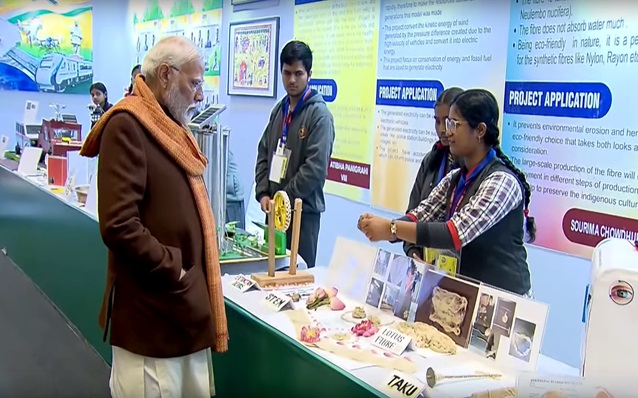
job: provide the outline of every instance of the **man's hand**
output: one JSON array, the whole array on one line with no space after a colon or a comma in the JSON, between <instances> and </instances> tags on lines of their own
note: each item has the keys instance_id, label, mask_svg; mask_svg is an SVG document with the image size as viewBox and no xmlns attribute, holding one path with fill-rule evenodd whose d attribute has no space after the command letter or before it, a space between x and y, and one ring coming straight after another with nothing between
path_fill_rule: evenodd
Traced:
<instances>
[{"instance_id":1,"label":"man's hand","mask_svg":"<svg viewBox=\"0 0 638 398\"><path fill-rule=\"evenodd\" d=\"M186 273L186 271L182 268L180 272L179 280L180 282L185 275Z\"/></svg>"},{"instance_id":2,"label":"man's hand","mask_svg":"<svg viewBox=\"0 0 638 398\"><path fill-rule=\"evenodd\" d=\"M271 199L270 197L266 195L261 198L260 203L261 208L264 213L269 213L270 211L270 203Z\"/></svg>"},{"instance_id":3,"label":"man's hand","mask_svg":"<svg viewBox=\"0 0 638 398\"><path fill-rule=\"evenodd\" d=\"M415 260L422 261L420 262L424 261L419 255L417 251L416 251L412 253L412 256Z\"/></svg>"}]
</instances>

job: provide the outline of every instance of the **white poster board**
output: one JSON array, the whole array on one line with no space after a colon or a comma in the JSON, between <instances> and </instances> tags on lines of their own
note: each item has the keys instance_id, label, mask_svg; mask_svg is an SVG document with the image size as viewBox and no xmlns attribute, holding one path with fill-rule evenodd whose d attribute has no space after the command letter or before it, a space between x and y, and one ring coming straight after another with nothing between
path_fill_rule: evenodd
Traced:
<instances>
[{"instance_id":1,"label":"white poster board","mask_svg":"<svg viewBox=\"0 0 638 398\"><path fill-rule=\"evenodd\" d=\"M43 151L42 148L36 147L24 147L21 154L17 172L24 176L34 176L38 175L38 165Z\"/></svg>"}]
</instances>

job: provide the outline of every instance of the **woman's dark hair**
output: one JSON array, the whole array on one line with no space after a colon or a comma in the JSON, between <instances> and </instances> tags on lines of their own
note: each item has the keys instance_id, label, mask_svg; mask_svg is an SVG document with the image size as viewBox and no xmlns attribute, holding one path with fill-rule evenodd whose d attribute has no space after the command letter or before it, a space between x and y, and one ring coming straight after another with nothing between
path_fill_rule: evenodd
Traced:
<instances>
[{"instance_id":1,"label":"woman's dark hair","mask_svg":"<svg viewBox=\"0 0 638 398\"><path fill-rule=\"evenodd\" d=\"M307 73L311 73L313 62L313 55L309 46L305 42L294 40L287 43L281 51L280 60L280 68L283 69L284 64L291 65L298 61L301 61Z\"/></svg>"},{"instance_id":2,"label":"woman's dark hair","mask_svg":"<svg viewBox=\"0 0 638 398\"><path fill-rule=\"evenodd\" d=\"M95 89L105 94L105 103L108 103L108 93L106 87L103 83L99 82L95 82L97 83L94 83L90 86L89 93Z\"/></svg>"},{"instance_id":3,"label":"woman's dark hair","mask_svg":"<svg viewBox=\"0 0 638 398\"><path fill-rule=\"evenodd\" d=\"M534 218L529 216L529 206L531 198L531 187L527 181L524 173L513 164L506 154L504 154L500 146L500 133L498 125L499 117L499 110L498 103L493 94L486 90L482 89L474 89L465 91L457 96L452 103L471 128L477 128L480 123L486 124L486 132L484 138L485 143L494 149L498 158L514 173L522 186L524 197L524 212L526 220L525 227L528 237L528 242L535 241L536 229Z\"/></svg>"},{"instance_id":4,"label":"woman's dark hair","mask_svg":"<svg viewBox=\"0 0 638 398\"><path fill-rule=\"evenodd\" d=\"M432 150L433 154L429 163L428 168L430 172L434 172L438 170L443 160L443 157L447 155L447 151L442 148L438 141L433 145ZM459 94L463 92L463 89L456 87L451 87L446 89L440 93L434 106L445 105L449 107L453 101Z\"/></svg>"},{"instance_id":5,"label":"woman's dark hair","mask_svg":"<svg viewBox=\"0 0 638 398\"><path fill-rule=\"evenodd\" d=\"M138 70L139 70L141 74L141 64L138 64L134 66L131 71L131 76ZM133 84L131 83L128 88L128 93L129 95L132 94L133 90Z\"/></svg>"},{"instance_id":6,"label":"woman's dark hair","mask_svg":"<svg viewBox=\"0 0 638 398\"><path fill-rule=\"evenodd\" d=\"M451 106L452 103L457 96L465 90L458 87L451 87L446 89L439 95L435 104L435 107L439 105L444 105Z\"/></svg>"}]
</instances>

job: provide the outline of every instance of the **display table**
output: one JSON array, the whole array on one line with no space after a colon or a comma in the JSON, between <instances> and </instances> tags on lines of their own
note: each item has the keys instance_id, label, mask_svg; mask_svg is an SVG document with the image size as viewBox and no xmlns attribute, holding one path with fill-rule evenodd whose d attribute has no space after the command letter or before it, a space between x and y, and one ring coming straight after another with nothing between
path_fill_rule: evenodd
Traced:
<instances>
[{"instance_id":1,"label":"display table","mask_svg":"<svg viewBox=\"0 0 638 398\"><path fill-rule=\"evenodd\" d=\"M41 289L106 361L110 363L110 346L102 341L102 332L96 323L104 286L106 251L100 237L95 218L72 203L52 193L46 188L1 166L0 168L0 245L14 261ZM308 349L293 338L293 332L284 312L274 313L261 305L264 293L257 291L242 293L225 286L226 305L230 337L228 354L213 356L218 397L279 395L313 397L339 396L356 397L383 396L374 386L388 372L376 367L359 368L349 371L334 364L326 356ZM577 374L577 370L542 356L538 367L541 372L564 374ZM247 273L253 270L230 268L223 273ZM324 279L323 268L315 268L317 281ZM230 277L225 277L224 284L228 283ZM477 389L483 388L479 381Z\"/></svg>"},{"instance_id":2,"label":"display table","mask_svg":"<svg viewBox=\"0 0 638 398\"><path fill-rule=\"evenodd\" d=\"M46 295L70 321L87 341L110 364L110 346L102 341L103 335L97 321L106 279L106 250L100 235L95 215L79 206L77 202L53 193L44 183L46 179L22 176L9 169L17 167L14 161L4 159L0 164L0 247ZM222 272L235 274L266 271L267 261L254 262L222 265ZM279 267L286 267L288 259L278 261Z\"/></svg>"},{"instance_id":3,"label":"display table","mask_svg":"<svg viewBox=\"0 0 638 398\"><path fill-rule=\"evenodd\" d=\"M374 387L388 375L389 371L375 366L362 367L352 370L343 369L331 362L329 354L309 349L294 338L294 331L285 313L291 309L274 312L262 303L265 292L254 290L243 293L229 286L233 277L227 274L224 278L224 289L231 334L229 355L215 357L215 376L220 380L219 367L223 368L224 379L231 383L219 383L218 390L222 396L230 396L238 393L235 386L241 386L241 393L247 396L270 394L285 394L289 396L323 397L328 396L385 396ZM470 396L474 392L516 385L515 375L505 375L500 381L482 379L448 384L437 389L437 396L453 398ZM538 367L539 373L554 374L578 375L578 370L562 363L541 355ZM455 368L475 359L470 355L458 355L440 360L437 358L436 367ZM326 279L327 268L319 267L311 270L319 284ZM425 370L429 366L435 366L432 361L424 359L415 354L409 357ZM259 379L250 378L250 383L245 380L246 374L255 375ZM303 307L303 303L295 305Z\"/></svg>"}]
</instances>

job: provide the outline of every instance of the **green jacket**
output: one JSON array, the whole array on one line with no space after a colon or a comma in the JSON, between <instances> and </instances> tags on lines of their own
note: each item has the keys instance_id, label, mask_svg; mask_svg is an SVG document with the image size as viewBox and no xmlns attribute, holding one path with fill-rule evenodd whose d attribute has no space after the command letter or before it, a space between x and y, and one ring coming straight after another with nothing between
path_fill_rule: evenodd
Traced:
<instances>
[{"instance_id":1,"label":"green jacket","mask_svg":"<svg viewBox=\"0 0 638 398\"><path fill-rule=\"evenodd\" d=\"M238 168L235 162L233 153L229 150L228 167L227 171L226 188L226 197L227 201L244 201L244 193L243 188L238 176Z\"/></svg>"}]
</instances>

